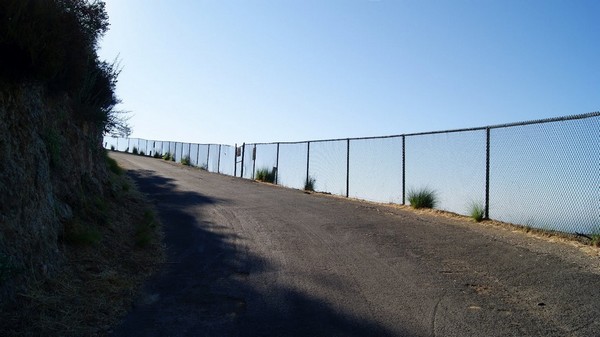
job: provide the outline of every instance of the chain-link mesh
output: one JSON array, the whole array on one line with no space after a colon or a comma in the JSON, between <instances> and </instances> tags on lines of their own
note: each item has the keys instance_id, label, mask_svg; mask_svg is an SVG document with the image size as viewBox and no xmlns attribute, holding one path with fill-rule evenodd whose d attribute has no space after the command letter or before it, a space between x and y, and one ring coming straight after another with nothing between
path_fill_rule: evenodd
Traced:
<instances>
[{"instance_id":1,"label":"chain-link mesh","mask_svg":"<svg viewBox=\"0 0 600 337\"><path fill-rule=\"evenodd\" d=\"M489 218L531 227L575 233L600 234L600 113L548 120L490 127L377 138L304 142L300 143L246 144L243 148L243 156L234 159L236 148L231 146L152 141L135 138L104 137L104 147L132 153L134 147L147 155L171 153L179 163L183 156L190 156L191 163L210 171L231 175L236 174L248 179L254 179L256 170L277 168L277 184L303 190L308 177L314 178L314 190L380 202L402 203L402 196L406 194L406 203L411 192L426 188L433 190L437 198L437 208L461 214L468 215L474 206L489 209Z\"/></svg>"},{"instance_id":2,"label":"chain-link mesh","mask_svg":"<svg viewBox=\"0 0 600 337\"><path fill-rule=\"evenodd\" d=\"M254 148L254 144L246 144L243 148L242 154L243 156L243 176L241 177L248 179L253 179L254 177L254 159L253 154Z\"/></svg>"},{"instance_id":3,"label":"chain-link mesh","mask_svg":"<svg viewBox=\"0 0 600 337\"><path fill-rule=\"evenodd\" d=\"M198 151L199 145L197 144L190 144L189 152L190 160L190 164L193 166L198 166Z\"/></svg>"},{"instance_id":4,"label":"chain-link mesh","mask_svg":"<svg viewBox=\"0 0 600 337\"><path fill-rule=\"evenodd\" d=\"M309 167L309 175L313 182L313 187L315 191L325 192L345 196L346 192L347 156L347 140L334 141L310 142Z\"/></svg>"},{"instance_id":5,"label":"chain-link mesh","mask_svg":"<svg viewBox=\"0 0 600 337\"><path fill-rule=\"evenodd\" d=\"M271 171L277 166L277 144L256 144L256 156L255 171L259 170L264 169ZM256 178L256 171L255 176Z\"/></svg>"},{"instance_id":6,"label":"chain-link mesh","mask_svg":"<svg viewBox=\"0 0 600 337\"><path fill-rule=\"evenodd\" d=\"M209 145L204 144L200 145L199 144L198 157L197 166L204 169L208 170L208 161L209 149Z\"/></svg>"},{"instance_id":7,"label":"chain-link mesh","mask_svg":"<svg viewBox=\"0 0 600 337\"><path fill-rule=\"evenodd\" d=\"M600 233L600 117L585 119L493 129L490 135L490 218L537 228L570 232L587 233Z\"/></svg>"},{"instance_id":8,"label":"chain-link mesh","mask_svg":"<svg viewBox=\"0 0 600 337\"><path fill-rule=\"evenodd\" d=\"M234 175L234 165L235 147L227 145L220 145L220 152L221 150L220 156L219 173L229 175Z\"/></svg>"},{"instance_id":9,"label":"chain-link mesh","mask_svg":"<svg viewBox=\"0 0 600 337\"><path fill-rule=\"evenodd\" d=\"M465 215L469 214L471 205L475 203L482 207L484 206L485 198L486 138L485 130L476 131L407 136L405 147L406 159L405 178L407 199L405 203L409 203L408 196L423 189L428 189L434 192L437 202L436 208Z\"/></svg>"},{"instance_id":10,"label":"chain-link mesh","mask_svg":"<svg viewBox=\"0 0 600 337\"><path fill-rule=\"evenodd\" d=\"M218 172L219 166L219 156L220 152L219 145L213 144L209 145L208 167L208 171L211 172Z\"/></svg>"},{"instance_id":11,"label":"chain-link mesh","mask_svg":"<svg viewBox=\"0 0 600 337\"><path fill-rule=\"evenodd\" d=\"M350 140L349 171L349 196L355 198L379 202L398 203L402 203L402 137L396 137L394 138L386 138L355 140Z\"/></svg>"},{"instance_id":12,"label":"chain-link mesh","mask_svg":"<svg viewBox=\"0 0 600 337\"><path fill-rule=\"evenodd\" d=\"M296 144L280 144L278 175L278 183L281 185L292 188L303 189L305 185L306 179L307 151L307 143L298 143Z\"/></svg>"}]
</instances>

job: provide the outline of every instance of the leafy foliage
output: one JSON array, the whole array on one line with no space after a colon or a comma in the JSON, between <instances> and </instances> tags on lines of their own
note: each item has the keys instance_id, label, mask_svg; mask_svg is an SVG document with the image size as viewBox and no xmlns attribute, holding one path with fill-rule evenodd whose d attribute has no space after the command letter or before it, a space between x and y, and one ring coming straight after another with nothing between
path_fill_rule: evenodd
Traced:
<instances>
[{"instance_id":1,"label":"leafy foliage","mask_svg":"<svg viewBox=\"0 0 600 337\"><path fill-rule=\"evenodd\" d=\"M120 70L117 62L110 63L99 60L97 53L98 42L108 29L109 24L104 2L97 0L2 0L0 4L0 77L2 84L39 83L48 89L49 93L57 95L68 94L72 100L74 117L81 121L92 122L106 132L125 128L127 120L112 109L120 102L115 93L115 88Z\"/></svg>"},{"instance_id":2,"label":"leafy foliage","mask_svg":"<svg viewBox=\"0 0 600 337\"><path fill-rule=\"evenodd\" d=\"M191 160L189 156L185 156L181 158L181 164L189 166L191 165Z\"/></svg>"}]
</instances>

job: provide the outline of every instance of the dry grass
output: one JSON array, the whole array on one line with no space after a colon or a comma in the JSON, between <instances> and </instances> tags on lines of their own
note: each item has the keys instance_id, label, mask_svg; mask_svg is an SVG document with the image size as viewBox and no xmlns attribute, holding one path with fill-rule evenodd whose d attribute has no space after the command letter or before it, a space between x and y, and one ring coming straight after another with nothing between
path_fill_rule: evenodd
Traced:
<instances>
[{"instance_id":1,"label":"dry grass","mask_svg":"<svg viewBox=\"0 0 600 337\"><path fill-rule=\"evenodd\" d=\"M148 227L148 223L158 224L152 213L151 206L137 190L130 186L135 186L127 177L113 175L110 183L130 188L112 188L120 192L106 201L106 217L102 224L94 224L102 237L93 244L72 244L65 240L62 247L67 262L54 277L36 282L33 286L18 294L17 302L0 310L0 336L106 336L128 310L139 287L146 278L156 271L164 260L161 229L159 225ZM140 225L144 228L144 245L139 244Z\"/></svg>"},{"instance_id":2,"label":"dry grass","mask_svg":"<svg viewBox=\"0 0 600 337\"><path fill-rule=\"evenodd\" d=\"M320 196L342 200L350 200L367 206L378 211L385 211L386 206L387 207L413 213L438 217L454 220L463 223L476 223L481 226L495 228L513 232L519 232L531 237L533 237L551 242L561 242L577 246L589 255L596 256L600 256L600 234L594 235L590 237L562 232L542 229L538 229L521 225L503 222L495 220L483 220L478 222L470 216L466 216L443 210L426 208L416 209L408 205L404 205L393 203L384 203L368 201L354 198L347 198L343 196L318 193L316 194Z\"/></svg>"}]
</instances>

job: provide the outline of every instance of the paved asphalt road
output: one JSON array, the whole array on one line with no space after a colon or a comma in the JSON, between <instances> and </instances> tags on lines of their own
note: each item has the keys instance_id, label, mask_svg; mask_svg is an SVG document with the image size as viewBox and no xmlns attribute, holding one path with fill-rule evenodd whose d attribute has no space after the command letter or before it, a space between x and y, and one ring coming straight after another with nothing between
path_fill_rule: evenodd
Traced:
<instances>
[{"instance_id":1,"label":"paved asphalt road","mask_svg":"<svg viewBox=\"0 0 600 337\"><path fill-rule=\"evenodd\" d=\"M597 252L571 243L554 242L501 228L443 217L420 214L391 207L302 192L205 172L155 159L112 153L112 157L127 169L155 205L165 228L168 261L160 273L149 281L130 313L113 332L114 336L490 336L600 336L600 259Z\"/></svg>"}]
</instances>

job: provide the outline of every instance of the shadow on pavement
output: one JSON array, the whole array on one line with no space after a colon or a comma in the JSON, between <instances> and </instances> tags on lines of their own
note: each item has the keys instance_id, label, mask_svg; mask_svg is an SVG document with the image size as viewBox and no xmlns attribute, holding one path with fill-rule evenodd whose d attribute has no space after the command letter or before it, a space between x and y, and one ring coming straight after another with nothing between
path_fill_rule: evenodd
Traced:
<instances>
[{"instance_id":1,"label":"shadow on pavement","mask_svg":"<svg viewBox=\"0 0 600 337\"><path fill-rule=\"evenodd\" d=\"M279 288L273 291L278 297L277 305L265 304L274 302L264 300L267 295L249 284L248 278L251 274L268 272L271 267L263 258L243 249L236 241L242 241L230 227L203 221L205 212L210 212L209 205L229 205L231 201L212 198L196 192L183 190L173 180L161 176L152 171L139 170L128 172L141 189L153 202L164 226L167 261L159 273L147 281L140 296L130 312L113 332L113 336L327 336L389 336L394 335L377 323L349 315L315 297L291 289Z\"/></svg>"}]
</instances>

